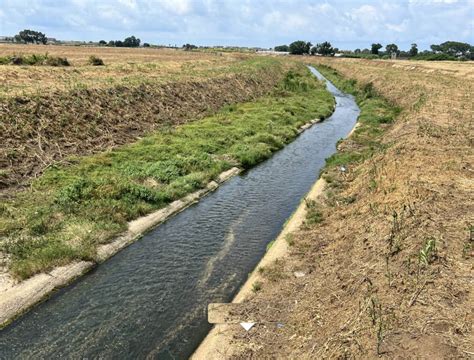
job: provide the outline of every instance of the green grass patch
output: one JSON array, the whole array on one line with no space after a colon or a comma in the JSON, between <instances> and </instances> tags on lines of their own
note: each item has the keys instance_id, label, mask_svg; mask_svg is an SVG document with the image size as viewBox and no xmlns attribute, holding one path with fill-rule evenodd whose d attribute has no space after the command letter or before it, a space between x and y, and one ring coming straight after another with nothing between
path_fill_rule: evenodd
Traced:
<instances>
[{"instance_id":1,"label":"green grass patch","mask_svg":"<svg viewBox=\"0 0 474 360\"><path fill-rule=\"evenodd\" d=\"M356 146L351 151L341 151L334 154L326 160L326 169L336 166L347 165L359 163L372 156L377 152L384 149L389 145L382 143L382 137L385 131L398 115L401 110L380 97L371 83L363 84L358 84L356 80L343 78L335 69L324 65L318 65L317 67L320 72L337 87L343 91L354 95L361 111L358 120L359 126L351 137Z\"/></svg>"},{"instance_id":2,"label":"green grass patch","mask_svg":"<svg viewBox=\"0 0 474 360\"><path fill-rule=\"evenodd\" d=\"M168 128L145 137L138 142L92 156L68 159L69 165L57 165L49 167L42 176L33 182L30 190L18 193L0 206L0 242L1 250L12 256L11 272L19 278L26 278L32 275L75 260L93 260L98 245L106 242L126 228L128 221L163 207L189 193L202 188L210 181L237 162L244 168L248 168L266 159L297 136L297 128L312 119L327 117L332 112L334 100L324 86L302 65L295 65L270 95L251 102L227 106L213 116L174 128Z\"/></svg>"}]
</instances>

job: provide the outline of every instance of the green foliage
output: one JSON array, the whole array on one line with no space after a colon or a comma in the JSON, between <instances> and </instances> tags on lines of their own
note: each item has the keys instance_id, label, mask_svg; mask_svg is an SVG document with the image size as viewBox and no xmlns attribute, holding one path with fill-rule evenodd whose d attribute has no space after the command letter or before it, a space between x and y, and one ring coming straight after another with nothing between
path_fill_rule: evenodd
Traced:
<instances>
[{"instance_id":1,"label":"green foliage","mask_svg":"<svg viewBox=\"0 0 474 360\"><path fill-rule=\"evenodd\" d=\"M289 46L287 45L279 45L281 46L276 46L274 47L274 51L279 52L289 52L290 50L289 51Z\"/></svg>"},{"instance_id":2,"label":"green foliage","mask_svg":"<svg viewBox=\"0 0 474 360\"><path fill-rule=\"evenodd\" d=\"M312 44L309 42L307 42L299 40L299 41L292 42L289 46L289 51L291 54L298 55L309 54Z\"/></svg>"},{"instance_id":3,"label":"green foliage","mask_svg":"<svg viewBox=\"0 0 474 360\"><path fill-rule=\"evenodd\" d=\"M373 43L371 46L371 53L377 55L379 54L379 50L383 47L380 43Z\"/></svg>"},{"instance_id":4,"label":"green foliage","mask_svg":"<svg viewBox=\"0 0 474 360\"><path fill-rule=\"evenodd\" d=\"M227 106L216 114L172 129L159 131L143 138L139 141L110 151L76 159L69 165L58 165L48 168L43 175L33 182L30 190L17 193L14 198L7 200L0 209L1 246L12 258L12 271L16 276L24 278L72 260L92 258L96 247L125 229L128 221L163 207L187 194L203 187L237 162L246 169L262 161L295 138L299 127L311 119L327 117L332 111L335 102L325 87L301 63L293 68L271 94L252 102ZM268 61L254 61L246 65L252 68L268 65Z\"/></svg>"},{"instance_id":5,"label":"green foliage","mask_svg":"<svg viewBox=\"0 0 474 360\"><path fill-rule=\"evenodd\" d=\"M123 40L110 40L108 44L108 46L115 47L139 47L140 45L141 40L140 39L135 37L136 36L131 36L126 38L122 41Z\"/></svg>"},{"instance_id":6,"label":"green foliage","mask_svg":"<svg viewBox=\"0 0 474 360\"><path fill-rule=\"evenodd\" d=\"M47 39L45 34L37 31L25 29L25 30L20 31L14 38L16 42L19 42L27 44L30 43L42 44L46 44L47 43Z\"/></svg>"},{"instance_id":7,"label":"green foliage","mask_svg":"<svg viewBox=\"0 0 474 360\"><path fill-rule=\"evenodd\" d=\"M434 44L431 46L432 51L436 53L440 53L448 55L455 57L470 57L472 60L472 56L474 53L474 47L467 43L463 43L454 41L447 41L438 45Z\"/></svg>"},{"instance_id":8,"label":"green foliage","mask_svg":"<svg viewBox=\"0 0 474 360\"><path fill-rule=\"evenodd\" d=\"M420 251L419 254L419 260L420 264L427 266L428 265L432 262L435 256L436 252L436 240L432 238L426 241L423 247Z\"/></svg>"},{"instance_id":9,"label":"green foliage","mask_svg":"<svg viewBox=\"0 0 474 360\"><path fill-rule=\"evenodd\" d=\"M372 156L378 151L383 150L385 146L381 141L384 126L393 122L400 110L380 98L374 88L372 83L358 84L355 80L349 79L345 79L335 70L327 66L321 65L317 68L322 74L336 85L340 89L356 96L357 101L361 111L358 121L359 126L350 139L357 145L354 150L338 152L326 159L326 169L332 168L343 165L346 166L352 164L359 163Z\"/></svg>"},{"instance_id":10,"label":"green foliage","mask_svg":"<svg viewBox=\"0 0 474 360\"><path fill-rule=\"evenodd\" d=\"M314 47L311 49L311 53L312 55L319 54L323 56L334 56L334 55L336 51L335 50L330 43L326 41L327 42L319 43Z\"/></svg>"},{"instance_id":11,"label":"green foliage","mask_svg":"<svg viewBox=\"0 0 474 360\"><path fill-rule=\"evenodd\" d=\"M418 44L414 43L410 45L412 46L411 47L409 51L409 56L412 57L416 56L418 54L418 50L417 45Z\"/></svg>"},{"instance_id":12,"label":"green foliage","mask_svg":"<svg viewBox=\"0 0 474 360\"><path fill-rule=\"evenodd\" d=\"M389 44L387 45L386 46L386 52L391 56L393 54L398 55L400 52L397 45L395 44Z\"/></svg>"},{"instance_id":13,"label":"green foliage","mask_svg":"<svg viewBox=\"0 0 474 360\"><path fill-rule=\"evenodd\" d=\"M197 47L197 46L192 44L186 43L188 44L185 44L181 47L186 51L190 51L198 48Z\"/></svg>"},{"instance_id":14,"label":"green foliage","mask_svg":"<svg viewBox=\"0 0 474 360\"><path fill-rule=\"evenodd\" d=\"M454 61L459 59L457 57L448 54L438 53L440 54L428 53L419 53L419 54L409 59L415 60L436 61Z\"/></svg>"}]
</instances>

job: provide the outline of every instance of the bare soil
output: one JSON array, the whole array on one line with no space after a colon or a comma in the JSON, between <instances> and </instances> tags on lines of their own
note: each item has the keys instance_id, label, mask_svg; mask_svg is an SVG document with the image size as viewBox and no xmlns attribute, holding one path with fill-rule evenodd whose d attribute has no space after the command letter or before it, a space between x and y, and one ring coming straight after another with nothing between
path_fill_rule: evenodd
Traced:
<instances>
[{"instance_id":1,"label":"bare soil","mask_svg":"<svg viewBox=\"0 0 474 360\"><path fill-rule=\"evenodd\" d=\"M378 93L404 110L382 138L387 148L343 173L335 169L329 170L335 179L321 200L322 222L296 231L293 236L294 244L284 261L276 263L271 276L264 280L259 291L248 298L245 314L257 313L270 319L279 318L280 327L274 323L258 324L247 332L237 328L232 333L233 358L312 358L468 359L474 357L473 320L473 209L474 176L473 159L473 64L375 61L351 59L314 59L336 69L346 77L355 79L362 85L371 82ZM341 151L354 145L349 138L340 145ZM306 276L294 277L294 271L302 271Z\"/></svg>"}]
</instances>

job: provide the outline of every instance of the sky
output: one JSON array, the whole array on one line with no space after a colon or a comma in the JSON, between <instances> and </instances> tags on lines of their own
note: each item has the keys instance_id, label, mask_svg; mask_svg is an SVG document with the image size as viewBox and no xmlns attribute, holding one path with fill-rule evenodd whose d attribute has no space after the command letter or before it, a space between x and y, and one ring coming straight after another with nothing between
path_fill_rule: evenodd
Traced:
<instances>
[{"instance_id":1,"label":"sky","mask_svg":"<svg viewBox=\"0 0 474 360\"><path fill-rule=\"evenodd\" d=\"M417 43L420 49L449 40L474 43L474 0L405 0L401 1L365 0L326 1L310 0L0 0L0 36L13 35L26 28L44 32L47 36L63 40L80 40L91 41L119 39L134 35L143 41L155 44L180 46L184 44L270 47L298 40L310 41L314 44L327 40L340 49L370 48L370 43L377 42L382 44L395 43L402 49L408 49L411 43Z\"/></svg>"}]
</instances>

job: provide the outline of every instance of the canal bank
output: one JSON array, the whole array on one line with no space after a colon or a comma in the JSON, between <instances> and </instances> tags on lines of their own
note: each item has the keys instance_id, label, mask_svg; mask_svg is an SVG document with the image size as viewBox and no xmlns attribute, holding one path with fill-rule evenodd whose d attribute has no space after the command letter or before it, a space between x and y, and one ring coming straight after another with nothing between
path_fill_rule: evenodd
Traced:
<instances>
[{"instance_id":1,"label":"canal bank","mask_svg":"<svg viewBox=\"0 0 474 360\"><path fill-rule=\"evenodd\" d=\"M275 262L283 260L288 255L289 247L289 240L294 232L304 225L309 210L307 205L318 200L319 197L323 195L327 183L323 178L319 178L314 184L311 189L302 200L300 204L294 213L288 220L281 232L240 289L232 300L232 303L239 304L244 302L256 293L256 284L262 284L264 269L272 266ZM230 323L222 323L216 324L196 350L191 357L192 360L214 360L229 358L239 353L239 348L233 340L235 332L247 332L240 323L233 321ZM335 96L341 96L340 91L313 68L310 69L318 78L327 82L328 90L332 92ZM345 138L349 138L355 131L360 124L356 122ZM242 323L252 321L252 319L242 318ZM295 276L305 276L303 272L295 274ZM268 326L276 325L272 324Z\"/></svg>"},{"instance_id":2,"label":"canal bank","mask_svg":"<svg viewBox=\"0 0 474 360\"><path fill-rule=\"evenodd\" d=\"M350 132L358 115L358 109L352 98L341 93L336 98L338 105L333 115L325 121L310 128L281 151L268 160L240 176L234 177L212 194L147 234L137 243L131 245L72 285L58 292L48 301L35 308L0 334L0 350L8 356L37 356L41 357L80 356L123 357L127 356L164 358L169 357L183 358L189 356L209 330L204 311L209 302L230 301L265 252L268 243L275 239L285 222L314 183L327 157L334 153L336 142Z\"/></svg>"}]
</instances>

